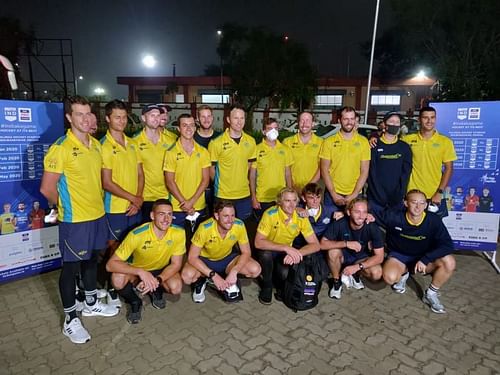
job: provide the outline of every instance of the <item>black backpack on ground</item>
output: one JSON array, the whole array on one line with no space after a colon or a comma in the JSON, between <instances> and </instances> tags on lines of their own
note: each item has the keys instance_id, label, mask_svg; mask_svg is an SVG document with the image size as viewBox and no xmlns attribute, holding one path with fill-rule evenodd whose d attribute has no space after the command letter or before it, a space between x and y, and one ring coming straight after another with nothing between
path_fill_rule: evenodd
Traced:
<instances>
[{"instance_id":1,"label":"black backpack on ground","mask_svg":"<svg viewBox=\"0 0 500 375\"><path fill-rule=\"evenodd\" d=\"M321 285L326 276L325 271L326 264L321 253L315 253L304 257L302 261L298 264L293 265L289 267L288 275L285 281L282 298L285 305L295 312L307 310L315 307L318 303L318 296L321 289Z\"/></svg>"}]
</instances>

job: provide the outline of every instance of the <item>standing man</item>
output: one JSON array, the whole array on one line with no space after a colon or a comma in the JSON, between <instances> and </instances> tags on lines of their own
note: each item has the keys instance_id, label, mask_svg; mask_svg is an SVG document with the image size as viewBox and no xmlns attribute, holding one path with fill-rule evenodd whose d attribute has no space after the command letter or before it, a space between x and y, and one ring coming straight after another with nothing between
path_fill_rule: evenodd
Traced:
<instances>
[{"instance_id":1,"label":"standing man","mask_svg":"<svg viewBox=\"0 0 500 375\"><path fill-rule=\"evenodd\" d=\"M354 108L350 107L343 107L340 112L340 119L341 129L334 135L325 140L322 146L320 154L320 163L321 175L326 187L324 203L327 206L337 206L339 209L345 206L352 200L357 197L363 188L368 177L370 158L370 148L367 139L356 132L356 112Z\"/></svg>"},{"instance_id":2,"label":"standing man","mask_svg":"<svg viewBox=\"0 0 500 375\"><path fill-rule=\"evenodd\" d=\"M44 210L40 208L40 202L38 201L34 201L33 204L32 209L29 214L29 221L31 229L40 229L44 227L45 210L44 212Z\"/></svg>"},{"instance_id":3,"label":"standing man","mask_svg":"<svg viewBox=\"0 0 500 375\"><path fill-rule=\"evenodd\" d=\"M414 189L406 193L405 204L406 210L400 211L387 211L384 219L387 225L386 238L388 257L383 267L383 279L396 293L404 293L406 289L406 283L410 272L432 275L431 283L424 293L423 302L429 306L434 313L445 313L445 309L439 299L439 289L449 280L455 269L455 260L452 254L454 250L453 242L443 222L435 213L425 212L427 205L426 195L421 191Z\"/></svg>"},{"instance_id":4,"label":"standing man","mask_svg":"<svg viewBox=\"0 0 500 375\"><path fill-rule=\"evenodd\" d=\"M423 107L420 111L419 117L420 125L420 129L418 133L406 135L402 140L410 145L413 157L413 166L408 186L408 190L417 189L423 192L430 201L437 205L442 205L440 211L446 208L446 203L443 199L443 193L451 178L453 170L453 161L457 159L453 143L449 138L443 135L439 134L435 128L436 122L436 110L432 107Z\"/></svg>"},{"instance_id":5,"label":"standing man","mask_svg":"<svg viewBox=\"0 0 500 375\"><path fill-rule=\"evenodd\" d=\"M0 234L8 234L13 233L15 232L16 224L16 219L14 213L10 212L11 208L11 204L9 203L4 203L3 208L3 212L0 216Z\"/></svg>"},{"instance_id":6,"label":"standing man","mask_svg":"<svg viewBox=\"0 0 500 375\"><path fill-rule=\"evenodd\" d=\"M17 210L15 214L16 222L16 230L17 232L26 231L30 229L29 219L29 215L27 211L26 210L25 203L23 202L19 202Z\"/></svg>"},{"instance_id":7,"label":"standing man","mask_svg":"<svg viewBox=\"0 0 500 375\"><path fill-rule=\"evenodd\" d=\"M482 191L482 195L479 199L479 203L477 211L480 212L493 212L494 205L492 196L490 195L490 191L488 187L484 187Z\"/></svg>"},{"instance_id":8,"label":"standing man","mask_svg":"<svg viewBox=\"0 0 500 375\"><path fill-rule=\"evenodd\" d=\"M200 145L208 149L208 145L210 141L220 135L221 133L213 129L213 121L214 123L213 111L211 107L207 105L201 105L197 110L197 117L199 125L197 130L194 135L194 140Z\"/></svg>"},{"instance_id":9,"label":"standing man","mask_svg":"<svg viewBox=\"0 0 500 375\"><path fill-rule=\"evenodd\" d=\"M207 279L211 281L219 291L223 291L237 284L238 273L249 278L256 278L260 273L260 265L251 258L251 251L245 226L243 222L235 217L234 205L230 201L219 200L214 209L214 217L203 222L197 230L193 238L189 252L188 261L184 266L182 276L184 283L193 287L192 297L194 302L202 304L205 300L205 291Z\"/></svg>"},{"instance_id":10,"label":"standing man","mask_svg":"<svg viewBox=\"0 0 500 375\"><path fill-rule=\"evenodd\" d=\"M272 301L273 278L276 282L275 286L280 294L288 270L288 266L300 263L304 256L320 251L320 245L308 219L299 216L296 211L298 200L298 196L295 190L290 188L284 188L278 193L277 205L265 211L258 225L255 242L258 259L262 269L262 282L258 301L267 305ZM294 248L291 244L300 233L306 242L301 248Z\"/></svg>"},{"instance_id":11,"label":"standing man","mask_svg":"<svg viewBox=\"0 0 500 375\"><path fill-rule=\"evenodd\" d=\"M315 183L319 181L320 177L320 161L319 154L324 140L313 133L313 114L309 112L301 112L298 117L298 133L285 139L283 143L291 149L294 163L291 167L293 186L297 193L301 194L303 187L309 183Z\"/></svg>"},{"instance_id":12,"label":"standing man","mask_svg":"<svg viewBox=\"0 0 500 375\"><path fill-rule=\"evenodd\" d=\"M256 160L256 144L254 138L243 132L245 121L245 112L242 106L237 105L233 105L230 110L227 120L229 123L229 128L220 136L212 140L209 145L209 150L212 162L211 173L211 177L214 181L214 185L215 197L232 201L235 207L237 217L244 221L250 217L252 213L252 208L248 174L252 162Z\"/></svg>"},{"instance_id":13,"label":"standing man","mask_svg":"<svg viewBox=\"0 0 500 375\"><path fill-rule=\"evenodd\" d=\"M166 304L163 294L164 290L173 295L180 295L182 288L182 281L179 273L182 266L182 260L185 253L185 234L183 229L171 224L173 216L172 206L167 199L159 199L153 203L152 210L150 215L151 221L140 226L130 232L107 263L107 270L112 273L112 282L117 291L130 306L126 317L129 324L136 324L140 322L142 315L142 299L134 292L134 287L141 293L150 295L152 306L157 309L164 309Z\"/></svg>"},{"instance_id":14,"label":"standing man","mask_svg":"<svg viewBox=\"0 0 500 375\"><path fill-rule=\"evenodd\" d=\"M373 281L379 281L382 277L382 269L381 265L384 259L384 242L381 230L375 223L366 223L368 212L368 204L365 198L356 198L349 203L346 211L347 217L331 222L321 240L321 249L327 252L327 262L333 278L330 282L329 297L340 299L342 290L341 273L349 278L349 284L356 289L363 289L364 285L360 277L361 275Z\"/></svg>"},{"instance_id":15,"label":"standing man","mask_svg":"<svg viewBox=\"0 0 500 375\"><path fill-rule=\"evenodd\" d=\"M155 200L168 197L168 192L165 184L163 170L163 163L166 150L176 143L176 137L161 131L159 127L161 110L156 104L148 104L142 110L142 119L145 125L143 130L133 138L138 149L139 155L139 159L142 160L145 180L143 196L144 200L141 210L143 223L149 221L151 208Z\"/></svg>"},{"instance_id":16,"label":"standing man","mask_svg":"<svg viewBox=\"0 0 500 375\"><path fill-rule=\"evenodd\" d=\"M470 187L469 189L469 193L465 198L465 202L464 200L465 206L465 211L468 212L476 212L480 202L480 199L478 195L476 195L476 191L475 187Z\"/></svg>"},{"instance_id":17,"label":"standing man","mask_svg":"<svg viewBox=\"0 0 500 375\"><path fill-rule=\"evenodd\" d=\"M95 114L93 113L91 113L90 118L90 128L89 135L90 135L94 136L97 132L98 128L97 123L97 118Z\"/></svg>"},{"instance_id":18,"label":"standing man","mask_svg":"<svg viewBox=\"0 0 500 375\"><path fill-rule=\"evenodd\" d=\"M181 114L177 120L180 136L176 143L166 152L163 169L165 174L165 181L171 196L174 214L175 217L173 223L183 228L186 228L189 241L197 223L207 216L204 190L208 185L210 178L210 156L207 150L195 142L193 138L196 127L194 118L189 114Z\"/></svg>"},{"instance_id":19,"label":"standing man","mask_svg":"<svg viewBox=\"0 0 500 375\"><path fill-rule=\"evenodd\" d=\"M107 227L102 196L101 171L102 163L101 146L97 140L89 135L91 110L87 98L75 96L65 100L65 116L71 128L51 146L44 159L44 173L42 177L40 192L47 198L49 204L57 204L59 225L59 241L62 258L62 269L59 280L59 288L65 315L63 333L74 343L86 343L91 337L76 314L75 288L75 277L80 272L86 292L82 316L115 316L119 310L98 301L96 288L97 260L98 253L106 248Z\"/></svg>"},{"instance_id":20,"label":"standing man","mask_svg":"<svg viewBox=\"0 0 500 375\"><path fill-rule=\"evenodd\" d=\"M294 162L290 149L278 140L279 133L278 128L278 124L274 118L269 118L264 122L263 129L264 139L257 145L256 152L257 156L256 161L252 163L250 171L250 188L252 201L252 205L256 217L259 221L263 212L268 208L275 205L276 197L280 190L285 187L292 188L292 184L291 167Z\"/></svg>"},{"instance_id":21,"label":"standing man","mask_svg":"<svg viewBox=\"0 0 500 375\"><path fill-rule=\"evenodd\" d=\"M371 149L371 156L368 181L368 189L367 194L371 212L379 223L385 225L381 221L382 215L382 211L387 208L402 208L412 167L412 156L410 148L408 144L398 139L401 128L401 115L396 112L388 112L384 117L383 122L385 130L380 137L376 147Z\"/></svg>"}]
</instances>

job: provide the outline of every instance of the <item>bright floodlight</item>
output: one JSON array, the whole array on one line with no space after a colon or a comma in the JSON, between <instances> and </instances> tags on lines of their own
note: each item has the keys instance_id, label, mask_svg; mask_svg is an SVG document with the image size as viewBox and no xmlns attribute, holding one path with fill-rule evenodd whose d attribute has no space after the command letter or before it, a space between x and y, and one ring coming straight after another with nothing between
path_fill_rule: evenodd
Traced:
<instances>
[{"instance_id":1,"label":"bright floodlight","mask_svg":"<svg viewBox=\"0 0 500 375\"><path fill-rule=\"evenodd\" d=\"M94 89L94 93L98 95L101 95L105 93L105 90L101 87L97 87Z\"/></svg>"},{"instance_id":2,"label":"bright floodlight","mask_svg":"<svg viewBox=\"0 0 500 375\"><path fill-rule=\"evenodd\" d=\"M222 30L217 30L217 35L220 36L222 35Z\"/></svg>"},{"instance_id":3,"label":"bright floodlight","mask_svg":"<svg viewBox=\"0 0 500 375\"><path fill-rule=\"evenodd\" d=\"M85 78L81 75L79 76L78 77L79 80L83 80Z\"/></svg>"},{"instance_id":4,"label":"bright floodlight","mask_svg":"<svg viewBox=\"0 0 500 375\"><path fill-rule=\"evenodd\" d=\"M426 75L424 70L421 70L417 73L416 78L417 78L421 79L426 78Z\"/></svg>"},{"instance_id":5,"label":"bright floodlight","mask_svg":"<svg viewBox=\"0 0 500 375\"><path fill-rule=\"evenodd\" d=\"M157 62L154 56L150 55L147 55L143 57L142 62L147 68L153 68L156 64Z\"/></svg>"}]
</instances>

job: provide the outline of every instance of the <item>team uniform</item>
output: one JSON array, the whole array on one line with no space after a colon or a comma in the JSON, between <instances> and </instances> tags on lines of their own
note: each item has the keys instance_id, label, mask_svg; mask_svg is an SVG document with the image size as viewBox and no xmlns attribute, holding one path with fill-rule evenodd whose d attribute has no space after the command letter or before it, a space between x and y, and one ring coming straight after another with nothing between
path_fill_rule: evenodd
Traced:
<instances>
[{"instance_id":1,"label":"team uniform","mask_svg":"<svg viewBox=\"0 0 500 375\"><path fill-rule=\"evenodd\" d=\"M162 239L158 239L153 230L153 223L149 222L141 225L129 232L114 254L123 261L128 262L131 266L148 271L157 271L162 270L169 265L172 256L181 256L185 254L185 234L183 229L175 225L171 225Z\"/></svg>"},{"instance_id":2,"label":"team uniform","mask_svg":"<svg viewBox=\"0 0 500 375\"><path fill-rule=\"evenodd\" d=\"M301 139L299 134L297 134L284 139L283 144L290 148L294 161L295 161L291 168L293 183L296 188L302 190L304 186L310 182L318 170L320 158L319 156L322 144L323 144L323 139L312 133L311 138L307 144L304 144Z\"/></svg>"},{"instance_id":3,"label":"team uniform","mask_svg":"<svg viewBox=\"0 0 500 375\"><path fill-rule=\"evenodd\" d=\"M469 196L471 195L467 195L465 199L465 211L468 212L476 212L479 205L479 196L475 195Z\"/></svg>"},{"instance_id":4,"label":"team uniform","mask_svg":"<svg viewBox=\"0 0 500 375\"><path fill-rule=\"evenodd\" d=\"M15 213L16 223L16 231L20 232L22 231L26 231L30 229L29 224L29 216L28 211L24 210L22 211L18 211Z\"/></svg>"},{"instance_id":5,"label":"team uniform","mask_svg":"<svg viewBox=\"0 0 500 375\"><path fill-rule=\"evenodd\" d=\"M15 232L15 224L14 226L15 221L15 217L14 213L8 212L10 213L4 213L0 215L1 234L3 235L6 234L10 234Z\"/></svg>"},{"instance_id":6,"label":"team uniform","mask_svg":"<svg viewBox=\"0 0 500 375\"><path fill-rule=\"evenodd\" d=\"M220 274L224 274L225 270L229 264L240 253L234 249L236 244L243 245L249 243L247 232L243 221L236 219L233 225L224 238L222 238L217 228L217 222L213 217L201 223L196 231L192 239L192 243L201 249L200 257L209 268Z\"/></svg>"},{"instance_id":7,"label":"team uniform","mask_svg":"<svg viewBox=\"0 0 500 375\"><path fill-rule=\"evenodd\" d=\"M381 217L381 211L388 207L402 208L403 202L412 168L412 156L410 148L407 143L396 139L395 142L390 143L382 136L376 146L371 151L371 156L368 180L368 189L367 193L370 211L380 223Z\"/></svg>"},{"instance_id":8,"label":"team uniform","mask_svg":"<svg viewBox=\"0 0 500 375\"><path fill-rule=\"evenodd\" d=\"M334 211L334 208L330 206L325 206L321 203L318 212L313 216L308 216L308 219L316 236L319 240L322 238L332 219ZM307 244L302 235L300 235L293 241L293 247L299 248Z\"/></svg>"},{"instance_id":9,"label":"team uniform","mask_svg":"<svg viewBox=\"0 0 500 375\"><path fill-rule=\"evenodd\" d=\"M138 175L137 171L138 167L141 162L140 155L137 150L137 147L131 139L124 135L125 141L125 148L117 142L108 131L105 136L101 139L102 153L102 168L107 169L112 171L112 180L124 190L133 195L137 195L138 183ZM109 240L121 240L128 231L140 223L141 217L140 213L130 216L125 215L130 205L130 201L106 191L104 193L104 205L110 234Z\"/></svg>"},{"instance_id":10,"label":"team uniform","mask_svg":"<svg viewBox=\"0 0 500 375\"><path fill-rule=\"evenodd\" d=\"M443 163L451 162L457 159L454 147L452 141L447 137L442 135L435 131L431 138L427 140L423 139L420 133L410 134L403 137L402 140L409 144L412 152L413 166L407 190L417 189L423 192L429 200L434 195L439 187L442 175L442 169Z\"/></svg>"},{"instance_id":11,"label":"team uniform","mask_svg":"<svg viewBox=\"0 0 500 375\"><path fill-rule=\"evenodd\" d=\"M493 212L493 198L490 196L481 196L479 199L479 204L477 210L479 212Z\"/></svg>"},{"instance_id":12,"label":"team uniform","mask_svg":"<svg viewBox=\"0 0 500 375\"><path fill-rule=\"evenodd\" d=\"M215 165L214 192L215 197L234 201L237 216L243 220L247 218L251 215L251 209L250 192L248 178L248 163L254 161L256 157L256 144L254 138L244 132L237 142L230 137L228 128L223 134L209 142L209 150L212 164Z\"/></svg>"},{"instance_id":13,"label":"team uniform","mask_svg":"<svg viewBox=\"0 0 500 375\"><path fill-rule=\"evenodd\" d=\"M370 148L369 144L366 138L356 132L351 139L344 139L340 131L324 141L319 155L321 159L330 160L329 175L333 183L334 189L336 193L344 196L352 194L360 174L360 165L362 161L369 161L371 157ZM325 205L334 205L333 200L328 191L325 191Z\"/></svg>"},{"instance_id":14,"label":"team uniform","mask_svg":"<svg viewBox=\"0 0 500 375\"><path fill-rule=\"evenodd\" d=\"M44 227L44 223L45 211L39 208L38 210L32 210L29 215L29 220L31 224L31 228L34 229L40 229Z\"/></svg>"},{"instance_id":15,"label":"team uniform","mask_svg":"<svg viewBox=\"0 0 500 375\"><path fill-rule=\"evenodd\" d=\"M195 132L193 138L197 144L198 143L201 146L207 149L208 149L208 146L211 140L217 137L221 134L221 132L214 130L211 136L209 137L204 137L200 135L197 131Z\"/></svg>"},{"instance_id":16,"label":"team uniform","mask_svg":"<svg viewBox=\"0 0 500 375\"><path fill-rule=\"evenodd\" d=\"M452 210L455 211L464 211L465 207L465 205L464 196L462 195L455 194L454 196L453 194L451 199L452 205Z\"/></svg>"}]
</instances>

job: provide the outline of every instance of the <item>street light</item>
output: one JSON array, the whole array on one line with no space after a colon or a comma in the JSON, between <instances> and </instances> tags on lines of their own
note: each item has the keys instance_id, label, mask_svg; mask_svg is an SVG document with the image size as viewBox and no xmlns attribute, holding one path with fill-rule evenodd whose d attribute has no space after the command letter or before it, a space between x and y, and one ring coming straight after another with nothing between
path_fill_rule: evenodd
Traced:
<instances>
[{"instance_id":1,"label":"street light","mask_svg":"<svg viewBox=\"0 0 500 375\"><path fill-rule=\"evenodd\" d=\"M154 56L150 54L146 54L143 58L142 61L143 65L148 68L152 68L155 67L157 62Z\"/></svg>"},{"instance_id":2,"label":"street light","mask_svg":"<svg viewBox=\"0 0 500 375\"><path fill-rule=\"evenodd\" d=\"M223 75L223 61L222 54L219 48L220 60L220 84L221 100L221 104L224 105L224 95L223 90L224 92ZM217 30L217 35L219 39L219 46L220 47L221 42L223 33L222 34L222 30L218 29L220 30Z\"/></svg>"},{"instance_id":3,"label":"street light","mask_svg":"<svg viewBox=\"0 0 500 375\"><path fill-rule=\"evenodd\" d=\"M97 95L103 95L105 93L105 89L101 87L97 87L94 89L94 93Z\"/></svg>"},{"instance_id":4,"label":"street light","mask_svg":"<svg viewBox=\"0 0 500 375\"><path fill-rule=\"evenodd\" d=\"M75 95L78 95L78 82L79 80L83 80L85 78L81 75L79 75L75 80Z\"/></svg>"}]
</instances>

